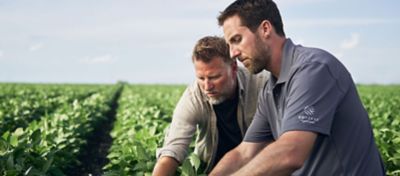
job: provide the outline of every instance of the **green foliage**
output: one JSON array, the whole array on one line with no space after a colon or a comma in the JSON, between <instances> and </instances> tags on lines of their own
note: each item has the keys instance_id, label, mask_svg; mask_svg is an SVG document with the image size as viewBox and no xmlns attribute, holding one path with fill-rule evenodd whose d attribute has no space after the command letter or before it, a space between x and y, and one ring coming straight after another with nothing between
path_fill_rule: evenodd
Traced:
<instances>
[{"instance_id":1,"label":"green foliage","mask_svg":"<svg viewBox=\"0 0 400 176\"><path fill-rule=\"evenodd\" d=\"M387 175L400 175L400 86L364 86L360 85L358 87L361 98L366 109L367 110L372 123L375 140L379 149L387 170Z\"/></svg>"},{"instance_id":2,"label":"green foliage","mask_svg":"<svg viewBox=\"0 0 400 176\"><path fill-rule=\"evenodd\" d=\"M116 85L56 85L34 84L0 84L0 175L64 175L64 171L76 165L80 164L76 157L87 142L87 136L92 133L95 126L106 118L106 113L110 111L110 105L120 88L124 85L124 90L118 102L119 106L114 127L111 133L113 142L108 155L109 163L104 166L104 175L138 175L142 176L150 175L156 161L155 151L163 145L164 131L170 123L173 110L185 87L183 86L149 85L129 85L125 83L120 83ZM358 85L360 96L370 116L374 132L374 136L387 170L387 175L400 175L400 86L370 86ZM182 164L176 175L203 175L204 165L193 152Z\"/></svg>"},{"instance_id":3,"label":"green foliage","mask_svg":"<svg viewBox=\"0 0 400 176\"><path fill-rule=\"evenodd\" d=\"M94 93L94 91L79 86L79 88L71 86L62 85L18 84L1 84L0 87L0 134L2 134L8 130L12 131L19 127L26 128L31 121L40 119L44 115L52 113L61 106L70 104L75 100L82 100Z\"/></svg>"},{"instance_id":4,"label":"green foliage","mask_svg":"<svg viewBox=\"0 0 400 176\"><path fill-rule=\"evenodd\" d=\"M86 137L92 132L95 125L105 119L105 113L111 110L109 106L118 88L117 86L110 87L108 86L93 87L78 86L74 88L83 94L68 93L70 90L67 86L64 93L59 97L70 96L65 98L60 98L60 105L50 113L45 113L39 118L35 119L26 125L13 130L2 129L4 132L0 139L0 175L64 175L63 171L69 167L79 164L77 156L84 144L86 144ZM16 97L8 96L5 100L12 100ZM56 90L62 92L61 87ZM49 90L47 94L53 94ZM47 100L38 100L40 101L44 102ZM30 87L26 87L28 91Z\"/></svg>"},{"instance_id":5,"label":"green foliage","mask_svg":"<svg viewBox=\"0 0 400 176\"><path fill-rule=\"evenodd\" d=\"M205 176L204 171L205 170L204 165L196 154L192 153L191 153L187 159L185 159L185 160L180 168L180 172L182 176Z\"/></svg>"},{"instance_id":6,"label":"green foliage","mask_svg":"<svg viewBox=\"0 0 400 176\"><path fill-rule=\"evenodd\" d=\"M174 86L155 86L138 85L134 86L126 86L119 101L119 108L117 112L117 119L114 125L114 130L110 133L113 138L113 145L111 146L109 156L110 162L104 167L105 175L151 175L156 160L155 155L157 147L161 146L163 138L163 131L168 125L171 119L173 109L181 94L184 87Z\"/></svg>"}]
</instances>

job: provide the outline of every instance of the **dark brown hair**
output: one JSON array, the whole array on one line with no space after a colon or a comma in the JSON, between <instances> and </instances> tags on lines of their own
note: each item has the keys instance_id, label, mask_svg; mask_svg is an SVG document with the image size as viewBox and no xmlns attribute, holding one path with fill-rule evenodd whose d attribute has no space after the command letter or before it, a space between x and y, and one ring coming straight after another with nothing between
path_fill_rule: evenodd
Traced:
<instances>
[{"instance_id":1,"label":"dark brown hair","mask_svg":"<svg viewBox=\"0 0 400 176\"><path fill-rule=\"evenodd\" d=\"M271 23L275 30L277 34L281 36L285 36L283 28L283 24L281 16L276 4L271 0L237 0L229 5L218 17L218 25L222 26L226 19L237 14L240 19L242 24L248 28L253 32L255 32L262 21L267 20Z\"/></svg>"}]
</instances>

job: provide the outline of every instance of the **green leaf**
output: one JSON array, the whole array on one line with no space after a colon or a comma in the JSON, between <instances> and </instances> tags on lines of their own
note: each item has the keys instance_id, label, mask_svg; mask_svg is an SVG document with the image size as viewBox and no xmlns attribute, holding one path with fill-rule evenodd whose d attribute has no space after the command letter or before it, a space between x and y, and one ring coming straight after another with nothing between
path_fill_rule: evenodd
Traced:
<instances>
[{"instance_id":1,"label":"green leaf","mask_svg":"<svg viewBox=\"0 0 400 176\"><path fill-rule=\"evenodd\" d=\"M149 133L151 135L155 135L156 134L156 130L157 130L156 126L154 126L150 128Z\"/></svg>"},{"instance_id":2,"label":"green leaf","mask_svg":"<svg viewBox=\"0 0 400 176\"><path fill-rule=\"evenodd\" d=\"M149 158L149 156L148 156L146 151L141 144L136 146L138 147L137 148L138 160L148 160Z\"/></svg>"},{"instance_id":3,"label":"green leaf","mask_svg":"<svg viewBox=\"0 0 400 176\"><path fill-rule=\"evenodd\" d=\"M111 153L107 155L107 158L118 158L116 157L120 156L120 154L115 152L116 153Z\"/></svg>"},{"instance_id":4,"label":"green leaf","mask_svg":"<svg viewBox=\"0 0 400 176\"><path fill-rule=\"evenodd\" d=\"M32 140L32 144L35 145L39 144L41 140L41 133L39 129L37 130L35 130L31 136Z\"/></svg>"},{"instance_id":5,"label":"green leaf","mask_svg":"<svg viewBox=\"0 0 400 176\"><path fill-rule=\"evenodd\" d=\"M189 160L187 159L185 159L181 167L182 171L182 175L189 176L195 176L196 174Z\"/></svg>"},{"instance_id":6,"label":"green leaf","mask_svg":"<svg viewBox=\"0 0 400 176\"><path fill-rule=\"evenodd\" d=\"M10 154L7 160L7 168L12 169L14 169L14 157L11 153L11 156Z\"/></svg>"},{"instance_id":7,"label":"green leaf","mask_svg":"<svg viewBox=\"0 0 400 176\"><path fill-rule=\"evenodd\" d=\"M10 144L14 147L16 147L18 144L18 136L13 134L12 134L10 138Z\"/></svg>"},{"instance_id":8,"label":"green leaf","mask_svg":"<svg viewBox=\"0 0 400 176\"><path fill-rule=\"evenodd\" d=\"M2 137L4 140L8 140L9 135L10 137L10 132L9 131L5 132L2 136Z\"/></svg>"},{"instance_id":9,"label":"green leaf","mask_svg":"<svg viewBox=\"0 0 400 176\"><path fill-rule=\"evenodd\" d=\"M22 128L18 128L13 132L13 136L14 135L18 137L24 134L24 130Z\"/></svg>"},{"instance_id":10,"label":"green leaf","mask_svg":"<svg viewBox=\"0 0 400 176\"><path fill-rule=\"evenodd\" d=\"M42 168L42 172L46 173L50 167L53 162L54 157L54 153L49 153L47 156L47 160L45 164L44 164Z\"/></svg>"},{"instance_id":11,"label":"green leaf","mask_svg":"<svg viewBox=\"0 0 400 176\"><path fill-rule=\"evenodd\" d=\"M9 144L4 140L0 138L0 156L4 155L8 152L9 148ZM1 159L0 162L1 164Z\"/></svg>"},{"instance_id":12,"label":"green leaf","mask_svg":"<svg viewBox=\"0 0 400 176\"><path fill-rule=\"evenodd\" d=\"M189 158L191 163L194 167L197 172L200 166L201 162L199 158L196 154L192 153Z\"/></svg>"},{"instance_id":13,"label":"green leaf","mask_svg":"<svg viewBox=\"0 0 400 176\"><path fill-rule=\"evenodd\" d=\"M396 137L398 138L395 138L392 140L394 144L398 145L399 143L400 145L400 137Z\"/></svg>"}]
</instances>

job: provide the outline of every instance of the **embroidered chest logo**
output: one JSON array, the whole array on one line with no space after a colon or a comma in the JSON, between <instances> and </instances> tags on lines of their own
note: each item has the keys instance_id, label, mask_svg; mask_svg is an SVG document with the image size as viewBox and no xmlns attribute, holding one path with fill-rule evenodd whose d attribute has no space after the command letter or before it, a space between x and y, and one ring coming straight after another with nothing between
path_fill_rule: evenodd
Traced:
<instances>
[{"instance_id":1,"label":"embroidered chest logo","mask_svg":"<svg viewBox=\"0 0 400 176\"><path fill-rule=\"evenodd\" d=\"M309 123L314 124L320 120L316 117L315 116L316 112L314 107L312 106L306 106L305 108L304 106L303 112L298 117L299 120L303 123Z\"/></svg>"}]
</instances>

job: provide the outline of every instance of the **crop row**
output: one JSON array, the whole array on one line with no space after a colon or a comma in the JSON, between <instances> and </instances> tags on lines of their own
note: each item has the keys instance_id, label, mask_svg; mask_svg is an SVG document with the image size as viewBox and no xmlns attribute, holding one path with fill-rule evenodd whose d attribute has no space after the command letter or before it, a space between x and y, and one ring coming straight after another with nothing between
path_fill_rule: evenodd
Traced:
<instances>
[{"instance_id":1,"label":"crop row","mask_svg":"<svg viewBox=\"0 0 400 176\"><path fill-rule=\"evenodd\" d=\"M97 91L92 89L87 89L81 86L51 85L39 85L17 84L1 84L0 99L0 135L7 131L13 131L17 128L24 128L28 126L31 121L40 119L44 115L53 113L58 107L71 104L75 100L81 101Z\"/></svg>"},{"instance_id":2,"label":"crop row","mask_svg":"<svg viewBox=\"0 0 400 176\"><path fill-rule=\"evenodd\" d=\"M64 175L64 171L79 164L77 157L82 147L86 142L86 138L93 130L97 124L106 118L105 115L110 109L110 105L118 89L117 85L111 88L107 87L96 92L88 94L88 97L81 99L75 99L70 103L65 103L50 114L45 114L41 117L32 121L26 128L20 127L13 131L8 131L3 134L0 139L0 167L1 175Z\"/></svg>"},{"instance_id":3,"label":"crop row","mask_svg":"<svg viewBox=\"0 0 400 176\"><path fill-rule=\"evenodd\" d=\"M77 156L82 152L82 148L86 145L88 136L93 135L93 131L99 123L104 122L112 104L118 101L118 107L113 129L110 134L113 141L108 155L109 163L103 167L104 175L150 175L156 161L155 151L162 146L165 130L170 123L175 104L184 90L184 86L130 85L125 85L120 98L116 101L116 96L122 89L122 85L46 85L0 84L0 175L63 175L73 168L81 166ZM370 116L374 132L375 139L384 160L388 175L400 175L400 86L358 86L361 98ZM185 175L197 175L202 172L199 168L200 160L192 153L178 170L178 174Z\"/></svg>"},{"instance_id":4,"label":"crop row","mask_svg":"<svg viewBox=\"0 0 400 176\"><path fill-rule=\"evenodd\" d=\"M113 138L113 144L110 149L108 157L110 161L105 167L105 175L150 175L156 160L155 156L156 150L162 143L163 134L164 129L168 126L175 105L183 90L183 87L171 86L127 86L124 90L119 101L119 108L117 112L117 118L111 135Z\"/></svg>"}]
</instances>

